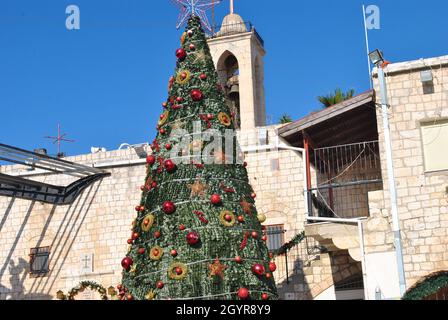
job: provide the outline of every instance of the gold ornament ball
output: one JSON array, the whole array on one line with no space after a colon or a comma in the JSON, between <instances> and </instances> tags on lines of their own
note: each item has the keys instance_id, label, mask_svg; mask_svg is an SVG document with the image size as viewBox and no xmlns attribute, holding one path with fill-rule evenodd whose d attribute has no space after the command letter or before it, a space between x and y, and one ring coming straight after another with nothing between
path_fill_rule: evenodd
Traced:
<instances>
[{"instance_id":1,"label":"gold ornament ball","mask_svg":"<svg viewBox=\"0 0 448 320\"><path fill-rule=\"evenodd\" d=\"M258 214L258 215L257 217L260 223L264 223L265 222L267 218L265 214Z\"/></svg>"}]
</instances>

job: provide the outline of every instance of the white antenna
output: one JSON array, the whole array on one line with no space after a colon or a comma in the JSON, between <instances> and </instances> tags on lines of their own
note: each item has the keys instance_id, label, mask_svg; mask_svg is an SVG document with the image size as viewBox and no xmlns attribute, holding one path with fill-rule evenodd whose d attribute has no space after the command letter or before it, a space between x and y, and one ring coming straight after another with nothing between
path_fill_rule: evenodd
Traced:
<instances>
[{"instance_id":1,"label":"white antenna","mask_svg":"<svg viewBox=\"0 0 448 320\"><path fill-rule=\"evenodd\" d=\"M365 38L366 44L367 56L366 54L368 65L369 79L370 83L370 87L372 90L373 86L373 82L372 75L371 65L369 57L370 52L369 43L368 32L367 25L366 14L365 5L362 5L362 6L364 21Z\"/></svg>"}]
</instances>

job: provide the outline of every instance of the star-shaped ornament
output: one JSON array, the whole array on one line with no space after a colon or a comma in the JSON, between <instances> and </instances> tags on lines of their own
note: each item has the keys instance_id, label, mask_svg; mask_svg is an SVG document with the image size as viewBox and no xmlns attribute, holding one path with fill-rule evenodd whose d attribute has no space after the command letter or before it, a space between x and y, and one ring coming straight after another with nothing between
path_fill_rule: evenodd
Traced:
<instances>
[{"instance_id":1,"label":"star-shaped ornament","mask_svg":"<svg viewBox=\"0 0 448 320\"><path fill-rule=\"evenodd\" d=\"M197 51L194 55L193 63L198 64L196 63L201 62L205 60L206 59L206 55L204 51L202 50L198 50L200 51Z\"/></svg>"},{"instance_id":2,"label":"star-shaped ornament","mask_svg":"<svg viewBox=\"0 0 448 320\"><path fill-rule=\"evenodd\" d=\"M183 129L185 125L185 122L178 120L174 121L174 122L170 124L171 130Z\"/></svg>"},{"instance_id":3,"label":"star-shaped ornament","mask_svg":"<svg viewBox=\"0 0 448 320\"><path fill-rule=\"evenodd\" d=\"M253 205L250 203L245 200L247 199L242 199L240 202L240 204L245 214L251 215L252 213L252 209Z\"/></svg>"},{"instance_id":4,"label":"star-shaped ornament","mask_svg":"<svg viewBox=\"0 0 448 320\"><path fill-rule=\"evenodd\" d=\"M209 278L212 278L213 276L217 276L223 279L224 277L224 271L228 268L227 266L222 264L217 256L216 258L212 264L209 264L210 273Z\"/></svg>"},{"instance_id":5,"label":"star-shaped ornament","mask_svg":"<svg viewBox=\"0 0 448 320\"><path fill-rule=\"evenodd\" d=\"M129 272L133 275L135 275L135 274L137 270L137 269L136 265L132 265Z\"/></svg>"},{"instance_id":6,"label":"star-shaped ornament","mask_svg":"<svg viewBox=\"0 0 448 320\"><path fill-rule=\"evenodd\" d=\"M180 12L178 20L176 27L178 29L187 21L190 16L196 16L201 19L201 23L205 29L212 33L212 29L207 17L206 11L214 7L219 4L223 0L171 0L174 4L180 8Z\"/></svg>"},{"instance_id":7,"label":"star-shaped ornament","mask_svg":"<svg viewBox=\"0 0 448 320\"><path fill-rule=\"evenodd\" d=\"M205 198L205 192L207 188L207 185L202 183L200 178L199 176L193 184L189 184L188 187L191 191L190 197L198 196L202 198Z\"/></svg>"}]
</instances>

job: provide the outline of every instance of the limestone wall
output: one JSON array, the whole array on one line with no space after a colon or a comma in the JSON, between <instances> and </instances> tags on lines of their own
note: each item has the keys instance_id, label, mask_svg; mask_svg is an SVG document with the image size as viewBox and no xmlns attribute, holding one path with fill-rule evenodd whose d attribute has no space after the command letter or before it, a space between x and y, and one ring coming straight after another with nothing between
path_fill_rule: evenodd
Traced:
<instances>
[{"instance_id":1,"label":"limestone wall","mask_svg":"<svg viewBox=\"0 0 448 320\"><path fill-rule=\"evenodd\" d=\"M131 230L131 223L135 215L134 207L139 203L141 192L139 188L145 178L145 159L140 159L133 149L127 149L95 154L81 155L67 158L67 160L88 165L100 166L112 174L87 189L72 205L58 206L0 196L0 299L53 299L58 289L66 292L82 280L94 280L106 287L114 286L120 282L121 276L120 262L127 250L127 243ZM251 153L246 155L251 184L257 194L256 203L258 211L269 217L265 224L284 224L288 232L285 236L286 241L295 234L295 230L303 225L302 164L301 157L292 151L270 151L259 153ZM50 246L50 272L48 276L36 278L29 276L29 256L31 248ZM20 166L2 166L0 172L27 174L27 178L59 185L66 185L73 181L73 177L62 175L36 175ZM85 272L85 255L93 256L93 272ZM278 170L271 171L271 159L278 161ZM268 129L271 138L274 133L274 126Z\"/></svg>"},{"instance_id":2,"label":"limestone wall","mask_svg":"<svg viewBox=\"0 0 448 320\"><path fill-rule=\"evenodd\" d=\"M402 231L405 274L408 287L415 283L419 278L437 270L448 270L448 239L447 235L448 225L448 170L430 173L425 172L422 140L420 126L420 122L448 118L448 56L437 58L390 65L385 69L388 73L387 82L390 107L389 112L395 176L398 198L398 209ZM372 218L367 223L367 248L367 252L378 252L393 248L392 243L389 192L382 116L379 108L377 114L384 190L369 193L369 205ZM424 94L424 90L420 77L420 71L432 68L434 79L434 93ZM378 80L375 78L375 86L378 91ZM445 149L446 159L448 159L448 150ZM377 94L377 103L381 103Z\"/></svg>"}]
</instances>

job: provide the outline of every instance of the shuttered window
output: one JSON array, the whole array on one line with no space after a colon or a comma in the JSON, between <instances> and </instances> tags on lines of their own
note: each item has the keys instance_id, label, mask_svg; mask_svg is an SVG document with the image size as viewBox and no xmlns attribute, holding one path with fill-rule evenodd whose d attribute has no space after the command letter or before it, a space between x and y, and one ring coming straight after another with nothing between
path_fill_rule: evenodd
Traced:
<instances>
[{"instance_id":1,"label":"shuttered window","mask_svg":"<svg viewBox=\"0 0 448 320\"><path fill-rule=\"evenodd\" d=\"M266 234L268 238L267 240L267 244L269 251L273 251L276 250L281 247L284 243L284 225L273 225L269 226L266 226Z\"/></svg>"},{"instance_id":2,"label":"shuttered window","mask_svg":"<svg viewBox=\"0 0 448 320\"><path fill-rule=\"evenodd\" d=\"M421 131L422 135L425 170L427 172L431 172L444 170L448 170L448 118L443 120L439 120L421 123Z\"/></svg>"}]
</instances>

